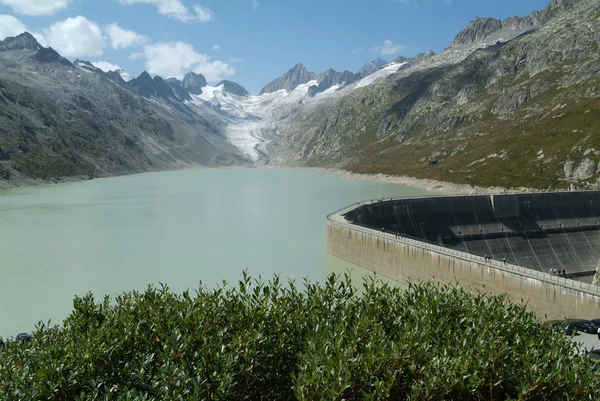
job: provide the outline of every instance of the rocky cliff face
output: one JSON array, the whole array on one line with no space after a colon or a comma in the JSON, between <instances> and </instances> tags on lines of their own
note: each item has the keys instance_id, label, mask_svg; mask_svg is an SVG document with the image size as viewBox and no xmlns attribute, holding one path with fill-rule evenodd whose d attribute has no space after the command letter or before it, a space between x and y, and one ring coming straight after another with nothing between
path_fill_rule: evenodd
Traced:
<instances>
[{"instance_id":1,"label":"rocky cliff face","mask_svg":"<svg viewBox=\"0 0 600 401\"><path fill-rule=\"evenodd\" d=\"M0 187L25 183L35 179L53 181L73 176L86 178L172 168L196 164L213 165L244 163L244 159L207 120L187 109L176 99L166 82L159 77L152 78L145 72L129 86L117 84L107 75L79 59L76 67L51 49L43 49L28 33L0 42Z\"/></svg>"},{"instance_id":2,"label":"rocky cliff face","mask_svg":"<svg viewBox=\"0 0 600 401\"><path fill-rule=\"evenodd\" d=\"M477 17L467 25L467 27L457 35L451 46L467 45L475 43L480 43L484 41L493 34L502 29L502 21L491 18L479 18Z\"/></svg>"},{"instance_id":3,"label":"rocky cliff face","mask_svg":"<svg viewBox=\"0 0 600 401\"><path fill-rule=\"evenodd\" d=\"M197 74L193 72L188 72L184 77L183 81L181 82L181 86L186 89L191 93L197 95L201 94L203 87L207 86L207 82L204 76Z\"/></svg>"},{"instance_id":4,"label":"rocky cliff face","mask_svg":"<svg viewBox=\"0 0 600 401\"><path fill-rule=\"evenodd\" d=\"M306 83L317 78L317 75L313 72L308 71L302 63L297 64L282 76L270 82L261 90L260 94L271 93L283 89L290 91L296 88L298 85Z\"/></svg>"},{"instance_id":5,"label":"rocky cliff face","mask_svg":"<svg viewBox=\"0 0 600 401\"><path fill-rule=\"evenodd\" d=\"M250 94L245 88L238 84L234 82L227 80L223 80L216 85L219 86L223 85L223 90L228 93L234 94L238 96L245 97L250 96Z\"/></svg>"},{"instance_id":6,"label":"rocky cliff face","mask_svg":"<svg viewBox=\"0 0 600 401\"><path fill-rule=\"evenodd\" d=\"M318 75L317 78L318 85L309 88L309 96L313 96L326 90L336 85L348 85L354 82L360 78L360 76L349 71L339 72L332 69L329 69L324 72Z\"/></svg>"},{"instance_id":7,"label":"rocky cliff face","mask_svg":"<svg viewBox=\"0 0 600 401\"><path fill-rule=\"evenodd\" d=\"M378 70L387 64L388 64L388 62L380 58L379 58L367 63L357 71L357 73L360 77L364 77Z\"/></svg>"},{"instance_id":8,"label":"rocky cliff face","mask_svg":"<svg viewBox=\"0 0 600 401\"><path fill-rule=\"evenodd\" d=\"M546 9L524 16L505 20L477 19L459 34L451 46L440 55L430 55L387 78L312 106L306 107L278 124L279 141L285 145L273 150L271 162L302 165L342 167L358 172L406 175L481 185L522 186L543 188L576 187L597 187L600 183L600 171L597 167L600 160L600 2L589 0L553 0ZM428 166L430 158L439 161L435 166Z\"/></svg>"}]
</instances>

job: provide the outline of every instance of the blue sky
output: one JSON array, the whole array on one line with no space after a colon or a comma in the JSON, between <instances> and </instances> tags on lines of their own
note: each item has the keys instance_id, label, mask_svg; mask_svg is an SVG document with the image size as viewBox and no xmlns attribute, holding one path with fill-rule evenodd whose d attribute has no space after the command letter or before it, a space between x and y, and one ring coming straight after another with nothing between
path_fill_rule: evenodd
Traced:
<instances>
[{"instance_id":1,"label":"blue sky","mask_svg":"<svg viewBox=\"0 0 600 401\"><path fill-rule=\"evenodd\" d=\"M97 65L107 68L114 63L136 77L145 69L153 75L181 77L185 72L192 70L203 73L212 83L224 78L236 81L253 93L258 93L264 85L301 61L310 71L321 72L328 68L356 71L365 63L378 57L390 61L399 55L410 57L430 49L439 52L448 46L458 32L475 16L501 18L516 15L523 15L546 6L550 0L248 0L0 0L0 39L27 30L35 34L43 45L51 46L71 60L77 58L102 63Z\"/></svg>"}]
</instances>

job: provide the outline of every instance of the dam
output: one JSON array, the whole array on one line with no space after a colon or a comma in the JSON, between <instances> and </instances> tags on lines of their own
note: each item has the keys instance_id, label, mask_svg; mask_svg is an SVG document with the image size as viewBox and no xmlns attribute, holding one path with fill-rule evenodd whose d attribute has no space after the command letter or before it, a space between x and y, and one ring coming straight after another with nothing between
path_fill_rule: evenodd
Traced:
<instances>
[{"instance_id":1,"label":"dam","mask_svg":"<svg viewBox=\"0 0 600 401\"><path fill-rule=\"evenodd\" d=\"M525 303L529 309L556 319L567 317L596 318L600 311L600 287L592 284L600 259L600 191L582 191L468 196L443 196L373 200L359 203L328 216L328 251L331 255L403 283L433 280L445 284L469 286L474 290L505 294L512 300ZM566 272L558 275L554 271Z\"/></svg>"}]
</instances>

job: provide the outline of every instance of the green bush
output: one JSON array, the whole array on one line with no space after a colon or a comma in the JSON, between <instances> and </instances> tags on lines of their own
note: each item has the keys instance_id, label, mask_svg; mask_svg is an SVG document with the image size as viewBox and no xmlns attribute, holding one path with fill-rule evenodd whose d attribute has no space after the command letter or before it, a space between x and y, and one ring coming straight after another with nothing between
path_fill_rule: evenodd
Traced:
<instances>
[{"instance_id":1,"label":"green bush","mask_svg":"<svg viewBox=\"0 0 600 401\"><path fill-rule=\"evenodd\" d=\"M435 286L431 284L413 285L406 290L392 288L367 279L361 292L352 287L348 278L330 276L325 284L280 285L278 277L267 283L253 282L247 275L239 285L210 290L202 287L195 293L175 294L166 287L150 287L144 292L132 292L98 302L90 294L75 298L73 311L60 328L39 324L31 342L22 344L10 340L0 351L0 395L2 400L295 400L549 400L590 400L600 394L600 377L568 338L539 324L535 315L499 296L473 295L460 288Z\"/></svg>"}]
</instances>

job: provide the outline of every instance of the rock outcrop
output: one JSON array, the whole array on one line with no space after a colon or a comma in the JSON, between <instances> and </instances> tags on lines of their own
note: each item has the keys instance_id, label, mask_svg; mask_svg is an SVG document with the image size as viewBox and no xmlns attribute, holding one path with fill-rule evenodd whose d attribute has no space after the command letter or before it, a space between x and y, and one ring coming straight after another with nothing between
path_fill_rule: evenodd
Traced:
<instances>
[{"instance_id":1,"label":"rock outcrop","mask_svg":"<svg viewBox=\"0 0 600 401\"><path fill-rule=\"evenodd\" d=\"M317 75L313 72L307 70L302 63L298 63L291 69L283 75L267 84L261 91L260 94L271 93L283 89L289 91L294 90L298 85L303 84L316 79Z\"/></svg>"},{"instance_id":2,"label":"rock outcrop","mask_svg":"<svg viewBox=\"0 0 600 401\"><path fill-rule=\"evenodd\" d=\"M355 73L361 77L361 78L371 74L376 71L380 69L387 64L388 64L388 62L380 58L378 58L374 60L363 65L363 66Z\"/></svg>"},{"instance_id":3,"label":"rock outcrop","mask_svg":"<svg viewBox=\"0 0 600 401\"><path fill-rule=\"evenodd\" d=\"M216 85L219 86L223 85L223 90L228 93L243 97L249 96L250 94L245 88L235 82L227 80L223 80Z\"/></svg>"},{"instance_id":4,"label":"rock outcrop","mask_svg":"<svg viewBox=\"0 0 600 401\"><path fill-rule=\"evenodd\" d=\"M193 72L188 72L184 77L183 81L181 82L181 86L186 89L191 93L197 95L201 95L203 87L207 86L207 82L204 76Z\"/></svg>"}]
</instances>

